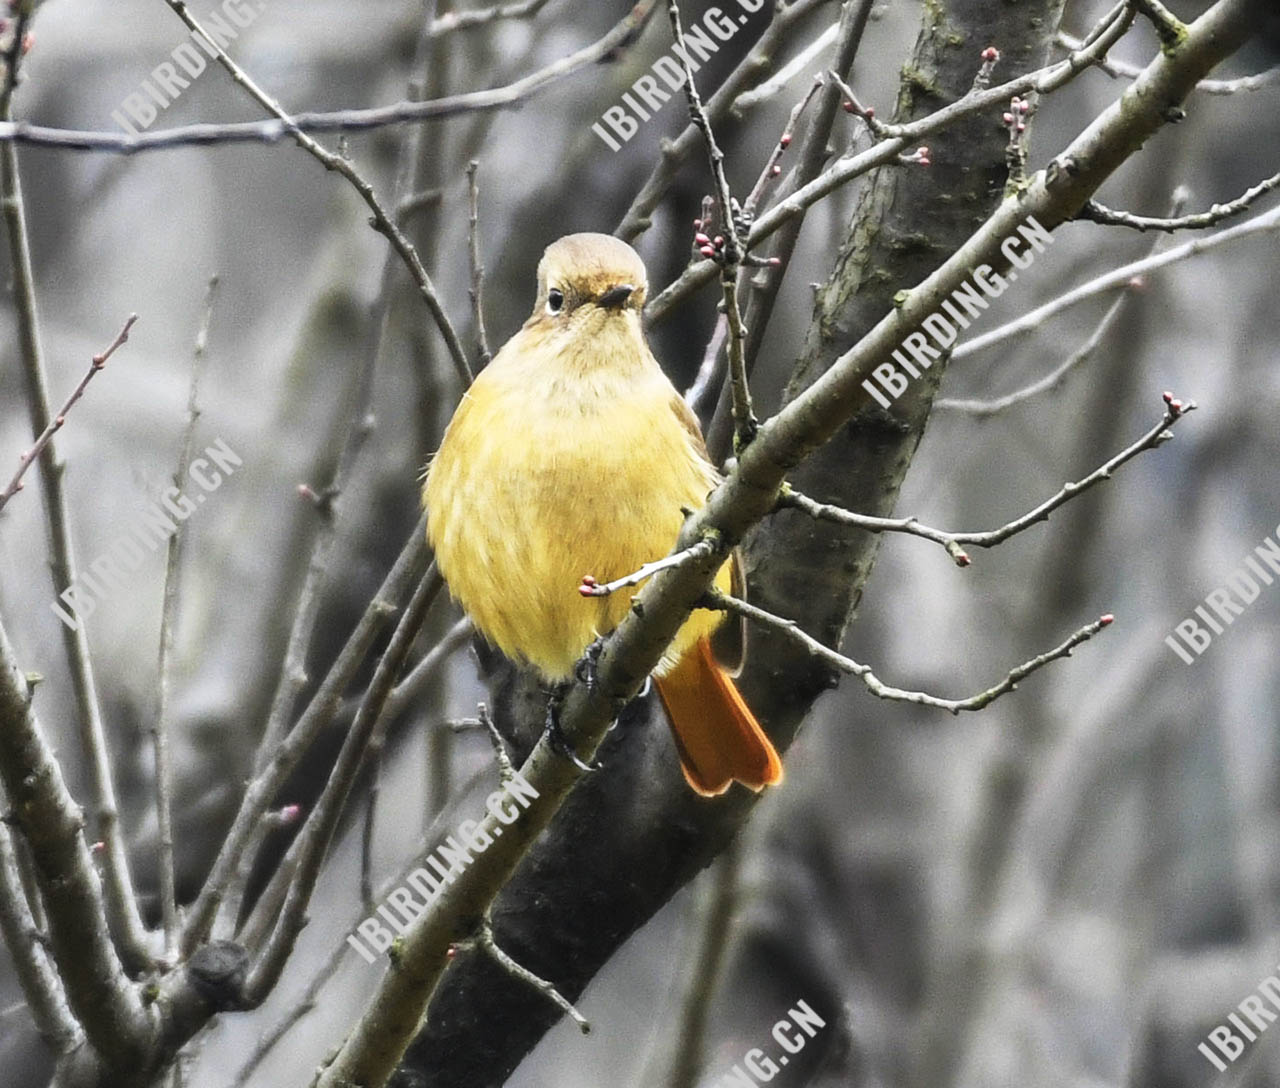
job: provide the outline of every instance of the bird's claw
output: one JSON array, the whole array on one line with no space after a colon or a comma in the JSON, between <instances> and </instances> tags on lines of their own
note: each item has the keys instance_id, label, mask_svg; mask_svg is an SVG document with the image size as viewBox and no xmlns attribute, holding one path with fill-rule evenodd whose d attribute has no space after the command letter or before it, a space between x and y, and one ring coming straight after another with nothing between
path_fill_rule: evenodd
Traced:
<instances>
[{"instance_id":1,"label":"bird's claw","mask_svg":"<svg viewBox=\"0 0 1280 1088\"><path fill-rule=\"evenodd\" d=\"M585 685L589 694L594 694L598 681L597 668L599 659L603 652L605 643L602 638L597 637L588 645L575 665L575 677Z\"/></svg>"},{"instance_id":2,"label":"bird's claw","mask_svg":"<svg viewBox=\"0 0 1280 1088\"><path fill-rule=\"evenodd\" d=\"M570 761L581 771L589 772L599 769L598 765L589 764L580 759L564 734L559 721L559 711L563 693L557 690L549 696L544 733L552 749L558 754Z\"/></svg>"}]
</instances>

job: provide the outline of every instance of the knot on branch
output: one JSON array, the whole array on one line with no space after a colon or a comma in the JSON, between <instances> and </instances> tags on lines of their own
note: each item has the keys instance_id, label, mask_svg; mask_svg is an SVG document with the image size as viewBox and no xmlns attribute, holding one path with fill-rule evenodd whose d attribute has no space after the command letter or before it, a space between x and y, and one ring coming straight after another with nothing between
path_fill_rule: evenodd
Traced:
<instances>
[{"instance_id":1,"label":"knot on branch","mask_svg":"<svg viewBox=\"0 0 1280 1088\"><path fill-rule=\"evenodd\" d=\"M249 960L248 951L235 941L217 940L200 947L187 963L187 973L192 988L217 1011L228 1011L245 1007L245 989Z\"/></svg>"}]
</instances>

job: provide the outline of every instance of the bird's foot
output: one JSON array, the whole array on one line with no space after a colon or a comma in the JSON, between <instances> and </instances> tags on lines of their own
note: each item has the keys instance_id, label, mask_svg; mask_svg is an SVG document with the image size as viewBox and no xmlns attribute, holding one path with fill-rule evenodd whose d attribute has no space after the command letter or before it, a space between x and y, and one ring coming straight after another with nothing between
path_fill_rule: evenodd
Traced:
<instances>
[{"instance_id":1,"label":"bird's foot","mask_svg":"<svg viewBox=\"0 0 1280 1088\"><path fill-rule=\"evenodd\" d=\"M548 699L547 710L544 728L544 734L553 750L571 762L581 771L588 772L598 769L598 767L582 761L563 733L559 718L560 710L567 686L562 685L551 692Z\"/></svg>"},{"instance_id":2,"label":"bird's foot","mask_svg":"<svg viewBox=\"0 0 1280 1088\"><path fill-rule=\"evenodd\" d=\"M588 645L575 665L575 677L585 685L589 694L594 694L598 681L598 663L604 649L605 644L603 638L597 637Z\"/></svg>"}]
</instances>

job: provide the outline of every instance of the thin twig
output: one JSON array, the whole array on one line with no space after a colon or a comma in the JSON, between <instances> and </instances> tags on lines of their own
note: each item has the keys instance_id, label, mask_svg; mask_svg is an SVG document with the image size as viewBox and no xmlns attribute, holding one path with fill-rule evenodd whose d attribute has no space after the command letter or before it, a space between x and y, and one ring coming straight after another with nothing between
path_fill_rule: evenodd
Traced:
<instances>
[{"instance_id":1,"label":"thin twig","mask_svg":"<svg viewBox=\"0 0 1280 1088\"><path fill-rule=\"evenodd\" d=\"M320 870L347 799L363 761L367 744L383 718L386 701L429 609L444 584L434 563L418 584L397 625L385 652L380 657L368 690L321 793L289 851L295 857L293 874L273 929L250 967L246 984L246 999L252 1004L262 1001L275 986L306 920L306 913Z\"/></svg>"},{"instance_id":2,"label":"thin twig","mask_svg":"<svg viewBox=\"0 0 1280 1088\"><path fill-rule=\"evenodd\" d=\"M747 298L744 318L748 329L744 351L747 374L752 374L805 221L804 210L781 227L772 241L770 263L776 271L746 278ZM786 180L783 194L796 191L809 184L821 173L829 158L829 143L842 100L839 87L828 79L813 110L792 171ZM857 0L843 6L837 26L837 45L829 69L845 76L852 70L873 5L873 0ZM715 457L725 448L720 427L713 425L708 441Z\"/></svg>"},{"instance_id":3,"label":"thin twig","mask_svg":"<svg viewBox=\"0 0 1280 1088\"><path fill-rule=\"evenodd\" d=\"M1205 212L1172 217L1149 217L1111 209L1093 200L1087 201L1075 218L1096 222L1100 224L1124 226L1141 231L1154 230L1171 232L1182 229L1204 229L1245 212L1257 198L1280 186L1280 172L1245 191L1240 197L1224 204L1215 204Z\"/></svg>"},{"instance_id":4,"label":"thin twig","mask_svg":"<svg viewBox=\"0 0 1280 1088\"><path fill-rule=\"evenodd\" d=\"M478 703L476 723L485 729L490 741L498 768L500 781L505 786L514 781L515 769L505 747L505 743L492 718L485 703ZM451 726L454 732L459 731L455 722Z\"/></svg>"},{"instance_id":5,"label":"thin twig","mask_svg":"<svg viewBox=\"0 0 1280 1088\"><path fill-rule=\"evenodd\" d=\"M863 151L841 158L811 181L779 199L753 223L745 243L750 251L784 224L804 213L806 209L852 180L880 166L894 163L900 153L912 149L919 140L978 112L1006 104L1011 96L1033 91L1044 95L1060 88L1098 61L1127 29L1132 16L1126 7L1092 42L1065 59L992 88L972 92L929 115L907 124L889 126L886 138ZM718 263L709 259L693 263L645 306L645 319L651 326L670 314L674 307L716 275Z\"/></svg>"},{"instance_id":6,"label":"thin twig","mask_svg":"<svg viewBox=\"0 0 1280 1088\"><path fill-rule=\"evenodd\" d=\"M192 32L200 36L232 79L268 112L276 117L296 143L325 167L340 174L353 186L372 213L371 226L386 237L406 265L443 338L463 387L470 385L472 373L460 340L438 296L435 286L413 247L391 213L386 210L376 195L372 186L346 158L325 148L303 131L276 100L254 82L249 76L204 29L191 13L185 0L164 0Z\"/></svg>"},{"instance_id":7,"label":"thin twig","mask_svg":"<svg viewBox=\"0 0 1280 1088\"><path fill-rule=\"evenodd\" d=\"M1280 81L1280 65L1253 75L1226 80L1208 79L1200 81L1195 89L1200 92L1212 95L1228 95L1259 90ZM1136 78L1142 71L1141 66L1108 58L1098 63L1098 67L1110 77L1131 79ZM1070 52L1081 47L1081 42L1068 33L1060 31L1056 39L1058 44Z\"/></svg>"},{"instance_id":8,"label":"thin twig","mask_svg":"<svg viewBox=\"0 0 1280 1088\"><path fill-rule=\"evenodd\" d=\"M1260 233L1280 230L1280 206L1267 212L1211 235L1195 238L1177 247L1124 265L1076 287L1006 324L962 343L952 351L952 363L1020 334L1039 328L1045 320L1078 303L1110 290L1126 287L1135 276L1141 276L1193 256L1208 252L1220 246Z\"/></svg>"},{"instance_id":9,"label":"thin twig","mask_svg":"<svg viewBox=\"0 0 1280 1088\"><path fill-rule=\"evenodd\" d=\"M94 831L103 844L103 878L113 939L127 969L142 972L152 965L146 930L141 919L120 823L112 769L90 652L86 622L82 618L75 625L59 624L77 708L76 722L88 780ZM57 422L51 414L28 231L15 144L7 143L0 150L0 199L6 226L25 400L33 436L39 436ZM50 551L49 566L54 595L60 596L74 586L77 570L71 533L70 510L63 481L64 464L57 455L57 443L49 438L39 454L41 486ZM15 43L8 55L6 81L0 97L0 123L10 120L11 95L21 48L22 29L33 4L19 4L15 26Z\"/></svg>"},{"instance_id":10,"label":"thin twig","mask_svg":"<svg viewBox=\"0 0 1280 1088\"><path fill-rule=\"evenodd\" d=\"M482 292L484 268L481 264L478 234L478 188L477 179L479 164L476 160L470 160L467 169L469 188L469 247L471 274L469 291L472 309L474 332L477 343L477 370L483 369L490 361L491 355L484 322Z\"/></svg>"},{"instance_id":11,"label":"thin twig","mask_svg":"<svg viewBox=\"0 0 1280 1088\"><path fill-rule=\"evenodd\" d=\"M294 727L279 740L250 782L197 899L188 912L183 937L183 949L190 951L207 936L246 848L252 843L255 831L282 784L319 733L338 716L342 695L353 679L370 647L397 611L400 602L426 565L425 517L415 527L397 559Z\"/></svg>"},{"instance_id":12,"label":"thin twig","mask_svg":"<svg viewBox=\"0 0 1280 1088\"><path fill-rule=\"evenodd\" d=\"M836 41L839 30L839 23L833 23L767 80L752 89L741 94L734 101L732 110L735 115L739 115L776 96L783 91L800 72L809 70L818 56Z\"/></svg>"},{"instance_id":13,"label":"thin twig","mask_svg":"<svg viewBox=\"0 0 1280 1088\"><path fill-rule=\"evenodd\" d=\"M735 112L739 98L757 84L769 68L774 58L794 28L827 0L795 0L791 4L775 6L771 19L752 50L724 79L706 105L706 115L711 124L718 124ZM682 167L703 141L696 125L689 123L675 139L663 146L661 155L614 232L620 238L630 241L650 227L653 214L680 173Z\"/></svg>"},{"instance_id":14,"label":"thin twig","mask_svg":"<svg viewBox=\"0 0 1280 1088\"><path fill-rule=\"evenodd\" d=\"M760 423L754 412L745 364L744 343L746 332L738 302L738 274L746 252L739 234L739 210L732 196L724 169L724 155L717 142L694 78L680 16L678 0L667 0L668 12L677 50L685 72L684 88L692 124L701 132L706 148L720 211L720 227L724 232L724 242L716 247L716 262L719 266L728 336L727 348L734 428L734 450L740 452L754 439Z\"/></svg>"},{"instance_id":15,"label":"thin twig","mask_svg":"<svg viewBox=\"0 0 1280 1088\"><path fill-rule=\"evenodd\" d=\"M301 996L290 1001L287 1009L273 1027L264 1033L236 1075L232 1088L242 1088L249 1083L251 1075L291 1028L317 1007L319 993L337 972L349 954L349 946L343 941L338 941L325 962L313 974ZM399 871L382 882L376 893L376 901L383 902L394 889L403 885L412 871L429 851L432 832L447 826L448 821L442 815L426 830L424 840L412 854L411 860ZM475 772L462 787L462 795L466 796L488 773L487 768ZM349 930L359 921L359 917L349 917L344 926Z\"/></svg>"},{"instance_id":16,"label":"thin twig","mask_svg":"<svg viewBox=\"0 0 1280 1088\"><path fill-rule=\"evenodd\" d=\"M793 140L796 126L800 117L806 108L825 83L824 77L820 74L813 78L807 91L791 110L782 133L755 184L742 205L741 218L748 223L754 219L757 207L767 185L781 172L780 161Z\"/></svg>"},{"instance_id":17,"label":"thin twig","mask_svg":"<svg viewBox=\"0 0 1280 1088\"><path fill-rule=\"evenodd\" d=\"M566 998L561 995L554 985L525 968L508 955L495 941L490 923L485 919L476 937L458 943L459 948L478 948L487 954L510 976L529 985L544 995L574 1021L584 1035L590 1033L591 1025Z\"/></svg>"},{"instance_id":18,"label":"thin twig","mask_svg":"<svg viewBox=\"0 0 1280 1088\"><path fill-rule=\"evenodd\" d=\"M877 118L874 108L863 104L848 83L843 80L837 72L829 71L828 76L841 91L846 109L858 117L865 123L873 138L878 141L897 135L900 127L888 124Z\"/></svg>"},{"instance_id":19,"label":"thin twig","mask_svg":"<svg viewBox=\"0 0 1280 1088\"><path fill-rule=\"evenodd\" d=\"M686 549L673 553L658 560L647 563L634 572L608 583L600 584L590 575L584 576L578 591L583 597L604 597L623 589L638 585L658 572L691 563L696 563L714 553L716 547L712 541L704 540L696 543Z\"/></svg>"},{"instance_id":20,"label":"thin twig","mask_svg":"<svg viewBox=\"0 0 1280 1088\"><path fill-rule=\"evenodd\" d=\"M881 699L906 702L943 709L957 715L961 712L981 710L1001 696L1014 690L1025 677L1055 660L1068 657L1076 646L1086 641L1113 622L1110 613L1082 627L1052 650L1037 656L1012 669L999 683L975 695L961 699L945 699L922 692L901 689L884 684L874 673L870 667L836 652L805 632L794 622L713 589L702 601L704 607L729 612L760 623L784 634L807 649L810 654L839 670L857 676L872 694Z\"/></svg>"},{"instance_id":21,"label":"thin twig","mask_svg":"<svg viewBox=\"0 0 1280 1088\"><path fill-rule=\"evenodd\" d=\"M1117 468L1145 451L1157 448L1173 437L1170 428L1196 408L1195 401L1184 402L1165 392L1166 410L1161 420L1140 438L1081 480L1067 483L1055 494L1024 515L994 530L974 532L951 532L922 525L913 517L894 519L858 514L832 505L820 503L788 487L780 495L779 506L798 508L813 517L876 532L900 532L921 537L943 546L958 566L969 566L971 559L961 546L967 544L987 549L996 546L1033 525L1048 520L1051 513L1102 481L1109 479Z\"/></svg>"},{"instance_id":22,"label":"thin twig","mask_svg":"<svg viewBox=\"0 0 1280 1088\"><path fill-rule=\"evenodd\" d=\"M1095 352L1131 298L1134 291L1139 290L1144 281L1135 279L1128 282L1132 290L1119 294L1107 309L1089 337L1057 367L1047 375L1007 395L987 400L939 398L933 402L933 409L960 411L980 418L995 415L1040 393L1057 387L1067 375ZM1180 215L1188 197L1188 189L1178 185L1172 196L1167 215L1174 217ZM1162 249L1166 236L1159 233L1152 243L1149 255L1154 255Z\"/></svg>"},{"instance_id":23,"label":"thin twig","mask_svg":"<svg viewBox=\"0 0 1280 1088\"><path fill-rule=\"evenodd\" d=\"M386 715L391 719L397 718L420 699L427 685L433 681L440 666L459 649L467 644L474 631L470 620L464 617L456 622L393 689L387 701Z\"/></svg>"},{"instance_id":24,"label":"thin twig","mask_svg":"<svg viewBox=\"0 0 1280 1088\"><path fill-rule=\"evenodd\" d=\"M432 19L426 34L432 39L456 30L467 29L503 20L516 20L533 18L545 6L548 0L521 0L514 2L493 5L487 8L448 12Z\"/></svg>"},{"instance_id":25,"label":"thin twig","mask_svg":"<svg viewBox=\"0 0 1280 1088\"><path fill-rule=\"evenodd\" d=\"M158 682L158 703L152 732L154 753L156 805L158 831L160 891L166 957L173 963L178 955L179 923L177 909L172 818L172 775L169 754L171 663L175 630L178 622L180 575L185 538L185 525L181 523L168 540L157 668ZM203 313L196 335L188 394L186 418L177 466L173 476L174 487L180 490L190 469L196 427L200 414L198 395L218 282L216 274L209 280Z\"/></svg>"},{"instance_id":26,"label":"thin twig","mask_svg":"<svg viewBox=\"0 0 1280 1088\"><path fill-rule=\"evenodd\" d=\"M1050 373L1007 395L986 400L978 399L945 398L934 399L932 410L956 411L977 417L987 417L997 414L1038 394L1057 387L1068 374L1095 352L1132 295L1127 292L1116 296L1088 338Z\"/></svg>"},{"instance_id":27,"label":"thin twig","mask_svg":"<svg viewBox=\"0 0 1280 1088\"><path fill-rule=\"evenodd\" d=\"M114 340L104 351L94 356L87 371L60 409L36 439L32 446L20 456L18 470L0 495L0 511L14 495L23 488L22 479L31 465L40 456L55 434L64 426L67 415L83 394L89 383L104 367L106 363L118 348L128 340L129 332L138 318L138 314L131 314Z\"/></svg>"},{"instance_id":28,"label":"thin twig","mask_svg":"<svg viewBox=\"0 0 1280 1088\"><path fill-rule=\"evenodd\" d=\"M641 0L600 39L508 85L487 90L468 92L426 102L403 101L382 107L326 112L308 112L266 121L222 123L199 123L131 135L114 131L73 130L0 120L0 143L19 143L70 150L131 155L156 150L230 143L277 143L298 133L366 131L391 126L519 105L555 82L600 62L633 40L644 25L658 0ZM796 0L814 6L827 0Z\"/></svg>"}]
</instances>

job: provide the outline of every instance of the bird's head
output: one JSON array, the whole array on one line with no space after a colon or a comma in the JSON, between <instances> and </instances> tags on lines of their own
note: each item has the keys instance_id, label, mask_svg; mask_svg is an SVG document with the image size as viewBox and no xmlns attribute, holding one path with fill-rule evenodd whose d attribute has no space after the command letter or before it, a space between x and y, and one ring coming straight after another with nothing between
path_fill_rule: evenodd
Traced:
<instances>
[{"instance_id":1,"label":"bird's head","mask_svg":"<svg viewBox=\"0 0 1280 1088\"><path fill-rule=\"evenodd\" d=\"M627 243L608 235L593 233L580 233L563 237L548 247L538 267L538 295L530 321L546 328L561 328L577 334L603 332L606 328L635 325L638 330L638 319L647 294L647 280L644 266L638 254Z\"/></svg>"}]
</instances>

